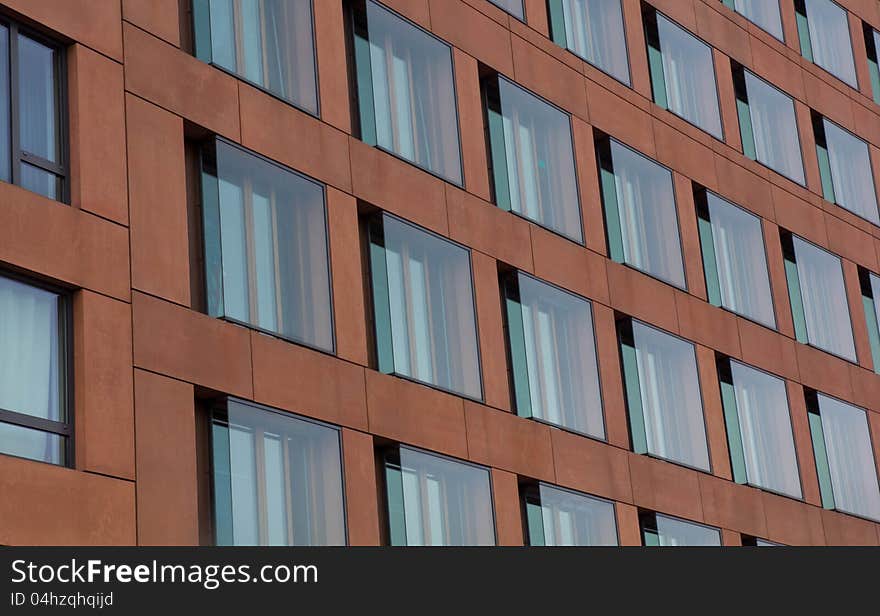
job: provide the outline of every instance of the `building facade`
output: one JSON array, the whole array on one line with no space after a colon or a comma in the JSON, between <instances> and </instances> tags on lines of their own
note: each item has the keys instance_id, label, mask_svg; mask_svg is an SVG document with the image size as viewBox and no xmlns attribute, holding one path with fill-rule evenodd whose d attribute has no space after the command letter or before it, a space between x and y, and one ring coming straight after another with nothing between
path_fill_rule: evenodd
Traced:
<instances>
[{"instance_id":1,"label":"building facade","mask_svg":"<svg viewBox=\"0 0 880 616\"><path fill-rule=\"evenodd\" d=\"M0 544L279 545L880 545L880 233L876 179L880 177L880 2L866 0L4 0L0 8L0 273Z\"/></svg>"}]
</instances>

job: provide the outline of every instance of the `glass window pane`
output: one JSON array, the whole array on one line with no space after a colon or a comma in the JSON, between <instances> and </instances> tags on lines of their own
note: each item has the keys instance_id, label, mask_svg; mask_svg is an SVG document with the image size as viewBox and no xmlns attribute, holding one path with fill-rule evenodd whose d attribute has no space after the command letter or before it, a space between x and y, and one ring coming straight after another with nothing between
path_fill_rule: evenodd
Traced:
<instances>
[{"instance_id":1,"label":"glass window pane","mask_svg":"<svg viewBox=\"0 0 880 616\"><path fill-rule=\"evenodd\" d=\"M862 409L832 398L819 394L818 398L824 439L830 470L835 506L839 510L874 519L880 521L880 490L866 412Z\"/></svg>"},{"instance_id":2,"label":"glass window pane","mask_svg":"<svg viewBox=\"0 0 880 616\"><path fill-rule=\"evenodd\" d=\"M735 0L735 7L736 11L781 41L783 40L783 31L779 4L778 0Z\"/></svg>"},{"instance_id":3,"label":"glass window pane","mask_svg":"<svg viewBox=\"0 0 880 616\"><path fill-rule=\"evenodd\" d=\"M209 0L211 48L211 62L228 70L288 101L314 115L318 110L312 18L312 0ZM197 24L202 16L194 15ZM197 3L193 10L200 11Z\"/></svg>"},{"instance_id":4,"label":"glass window pane","mask_svg":"<svg viewBox=\"0 0 880 616\"><path fill-rule=\"evenodd\" d=\"M266 410L230 399L225 412L217 412L213 418L215 502L215 515L218 543L237 545L344 545L346 541L342 481L341 455L339 431L331 427L300 419L285 413Z\"/></svg>"},{"instance_id":5,"label":"glass window pane","mask_svg":"<svg viewBox=\"0 0 880 616\"><path fill-rule=\"evenodd\" d=\"M657 23L668 109L718 138L722 138L722 130L715 78L712 48L658 13Z\"/></svg>"},{"instance_id":6,"label":"glass window pane","mask_svg":"<svg viewBox=\"0 0 880 616\"><path fill-rule=\"evenodd\" d=\"M63 406L61 370L63 363L61 356L62 342L60 334L60 299L58 295L5 277L0 277L0 409L29 415L39 418L60 422L67 421Z\"/></svg>"},{"instance_id":7,"label":"glass window pane","mask_svg":"<svg viewBox=\"0 0 880 616\"><path fill-rule=\"evenodd\" d=\"M41 157L55 163L61 163L61 148L58 94L56 68L56 51L24 35L19 35L18 40L19 111L20 117L20 145L22 150Z\"/></svg>"},{"instance_id":8,"label":"glass window pane","mask_svg":"<svg viewBox=\"0 0 880 616\"><path fill-rule=\"evenodd\" d=\"M386 293L390 309L394 372L448 390L478 399L482 395L469 253L466 249L390 216L383 216L383 222L387 291L377 290ZM388 333L376 332L380 336Z\"/></svg>"},{"instance_id":9,"label":"glass window pane","mask_svg":"<svg viewBox=\"0 0 880 616\"><path fill-rule=\"evenodd\" d=\"M66 438L60 435L20 426L0 422L0 454L9 455L59 465L65 464L65 456Z\"/></svg>"},{"instance_id":10,"label":"glass window pane","mask_svg":"<svg viewBox=\"0 0 880 616\"><path fill-rule=\"evenodd\" d=\"M841 261L838 257L819 248L797 237L793 237L797 266L798 279L802 295L807 334L810 343L822 349L852 361L856 360L854 342Z\"/></svg>"},{"instance_id":11,"label":"glass window pane","mask_svg":"<svg viewBox=\"0 0 880 616\"><path fill-rule=\"evenodd\" d=\"M693 345L676 337L633 320L632 325L639 384L639 390L649 453L654 455L708 471L710 467L695 353Z\"/></svg>"},{"instance_id":12,"label":"glass window pane","mask_svg":"<svg viewBox=\"0 0 880 616\"><path fill-rule=\"evenodd\" d=\"M399 469L402 474L406 545L441 546L495 546L495 536L489 473L487 469L402 447L399 451L400 461Z\"/></svg>"},{"instance_id":13,"label":"glass window pane","mask_svg":"<svg viewBox=\"0 0 880 616\"><path fill-rule=\"evenodd\" d=\"M831 0L804 0L814 64L825 69L853 87L857 87L854 59L852 51L848 18L846 10Z\"/></svg>"},{"instance_id":14,"label":"glass window pane","mask_svg":"<svg viewBox=\"0 0 880 616\"><path fill-rule=\"evenodd\" d=\"M568 49L598 68L629 86L630 81L624 24L620 0L560 0L562 17L564 24L564 33L553 32L554 40L560 40L564 37Z\"/></svg>"},{"instance_id":15,"label":"glass window pane","mask_svg":"<svg viewBox=\"0 0 880 616\"><path fill-rule=\"evenodd\" d=\"M719 530L713 528L657 514L656 522L660 546L721 546Z\"/></svg>"},{"instance_id":16,"label":"glass window pane","mask_svg":"<svg viewBox=\"0 0 880 616\"><path fill-rule=\"evenodd\" d=\"M462 183L458 129L451 49L448 45L375 3L368 0L366 4L369 57L358 56L358 62L369 62L372 82L372 100L377 145L456 184ZM370 105L364 91L360 105Z\"/></svg>"},{"instance_id":17,"label":"glass window pane","mask_svg":"<svg viewBox=\"0 0 880 616\"><path fill-rule=\"evenodd\" d=\"M823 124L834 191L834 199L837 204L862 217L876 224L880 224L872 167L867 143L823 117Z\"/></svg>"},{"instance_id":18,"label":"glass window pane","mask_svg":"<svg viewBox=\"0 0 880 616\"><path fill-rule=\"evenodd\" d=\"M42 195L50 199L58 200L61 193L61 178L55 174L23 162L21 164L21 186L26 189Z\"/></svg>"},{"instance_id":19,"label":"glass window pane","mask_svg":"<svg viewBox=\"0 0 880 616\"><path fill-rule=\"evenodd\" d=\"M585 495L540 484L539 491L545 546L618 546L614 507L612 503Z\"/></svg>"},{"instance_id":20,"label":"glass window pane","mask_svg":"<svg viewBox=\"0 0 880 616\"><path fill-rule=\"evenodd\" d=\"M779 378L731 360L731 369L747 474L749 483L776 492L797 498L802 497L785 382Z\"/></svg>"},{"instance_id":21,"label":"glass window pane","mask_svg":"<svg viewBox=\"0 0 880 616\"><path fill-rule=\"evenodd\" d=\"M207 158L204 166L206 251L210 252L219 246L222 264L207 258L209 295L222 294L223 301L218 314L320 349L333 351L333 337L324 196L323 186L223 141L216 140L216 171ZM217 186L216 192L209 189L209 182ZM219 266L223 271L210 271Z\"/></svg>"},{"instance_id":22,"label":"glass window pane","mask_svg":"<svg viewBox=\"0 0 880 616\"><path fill-rule=\"evenodd\" d=\"M524 20L523 0L489 0L494 4L521 20Z\"/></svg>"},{"instance_id":23,"label":"glass window pane","mask_svg":"<svg viewBox=\"0 0 880 616\"><path fill-rule=\"evenodd\" d=\"M499 78L498 82L502 119L505 160L493 160L493 164L506 167L508 183L506 193L511 210L579 242L583 241L570 121L567 114L504 78Z\"/></svg>"},{"instance_id":24,"label":"glass window pane","mask_svg":"<svg viewBox=\"0 0 880 616\"><path fill-rule=\"evenodd\" d=\"M744 71L748 102L757 160L799 184L804 185L804 173L794 103L790 97L748 71Z\"/></svg>"},{"instance_id":25,"label":"glass window pane","mask_svg":"<svg viewBox=\"0 0 880 616\"><path fill-rule=\"evenodd\" d=\"M528 375L527 382L515 384L528 389L531 416L598 438L605 437L591 305L589 301L520 273L518 274L519 304L521 311L525 358Z\"/></svg>"},{"instance_id":26,"label":"glass window pane","mask_svg":"<svg viewBox=\"0 0 880 616\"><path fill-rule=\"evenodd\" d=\"M681 288L685 288L685 277L682 258L672 174L668 169L611 139L610 145L619 224L622 237L624 262L634 267Z\"/></svg>"},{"instance_id":27,"label":"glass window pane","mask_svg":"<svg viewBox=\"0 0 880 616\"><path fill-rule=\"evenodd\" d=\"M0 94L0 142L0 181L10 182L12 178L11 161L11 127L10 104L9 39L9 33L8 28L0 24Z\"/></svg>"},{"instance_id":28,"label":"glass window pane","mask_svg":"<svg viewBox=\"0 0 880 616\"><path fill-rule=\"evenodd\" d=\"M873 300L874 316L879 327L880 325L880 276L870 273L868 277L871 290L871 296ZM875 371L880 373L880 365L875 365Z\"/></svg>"},{"instance_id":29,"label":"glass window pane","mask_svg":"<svg viewBox=\"0 0 880 616\"><path fill-rule=\"evenodd\" d=\"M707 200L712 233L712 240L722 305L730 310L775 329L775 318L761 222L758 217L707 191Z\"/></svg>"}]
</instances>

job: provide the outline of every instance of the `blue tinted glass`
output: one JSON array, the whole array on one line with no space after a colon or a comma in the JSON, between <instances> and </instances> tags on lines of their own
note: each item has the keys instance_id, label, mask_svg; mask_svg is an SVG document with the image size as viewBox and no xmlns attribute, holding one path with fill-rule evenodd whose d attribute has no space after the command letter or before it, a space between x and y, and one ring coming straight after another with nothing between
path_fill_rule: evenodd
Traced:
<instances>
[{"instance_id":1,"label":"blue tinted glass","mask_svg":"<svg viewBox=\"0 0 880 616\"><path fill-rule=\"evenodd\" d=\"M778 0L735 0L735 7L736 11L781 41L783 40L783 31L779 4Z\"/></svg>"},{"instance_id":2,"label":"blue tinted glass","mask_svg":"<svg viewBox=\"0 0 880 616\"><path fill-rule=\"evenodd\" d=\"M24 35L19 35L18 42L19 107L20 111L20 144L22 150L56 163L60 163L61 141L59 137L60 126L56 68L56 51Z\"/></svg>"},{"instance_id":3,"label":"blue tinted glass","mask_svg":"<svg viewBox=\"0 0 880 616\"><path fill-rule=\"evenodd\" d=\"M799 184L804 185L804 172L794 102L790 97L749 72L745 70L745 81L757 160Z\"/></svg>"},{"instance_id":4,"label":"blue tinted glass","mask_svg":"<svg viewBox=\"0 0 880 616\"><path fill-rule=\"evenodd\" d=\"M852 49L847 11L831 0L804 0L813 57L814 62L853 87L857 87L854 59Z\"/></svg>"},{"instance_id":5,"label":"blue tinted glass","mask_svg":"<svg viewBox=\"0 0 880 616\"><path fill-rule=\"evenodd\" d=\"M834 199L837 204L862 217L876 224L880 224L880 219L869 151L867 143L833 123L823 118L824 131L834 192Z\"/></svg>"},{"instance_id":6,"label":"blue tinted glass","mask_svg":"<svg viewBox=\"0 0 880 616\"><path fill-rule=\"evenodd\" d=\"M628 85L630 81L623 16L620 0L561 0L565 32L565 38L568 49L615 78Z\"/></svg>"}]
</instances>

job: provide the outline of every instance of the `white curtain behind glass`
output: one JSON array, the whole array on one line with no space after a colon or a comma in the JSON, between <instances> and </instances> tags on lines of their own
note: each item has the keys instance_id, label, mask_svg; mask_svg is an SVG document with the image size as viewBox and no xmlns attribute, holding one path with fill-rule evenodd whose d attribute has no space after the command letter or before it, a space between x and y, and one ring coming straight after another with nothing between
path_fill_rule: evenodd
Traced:
<instances>
[{"instance_id":1,"label":"white curtain behind glass","mask_svg":"<svg viewBox=\"0 0 880 616\"><path fill-rule=\"evenodd\" d=\"M803 185L805 180L794 104L791 98L750 73L746 70L745 79L757 160L792 180Z\"/></svg>"},{"instance_id":2,"label":"white curtain behind glass","mask_svg":"<svg viewBox=\"0 0 880 616\"><path fill-rule=\"evenodd\" d=\"M877 224L880 220L868 144L830 121L823 119L823 123L834 191L834 198L836 203L860 216Z\"/></svg>"},{"instance_id":3,"label":"white curtain behind glass","mask_svg":"<svg viewBox=\"0 0 880 616\"><path fill-rule=\"evenodd\" d=\"M857 83L847 11L831 0L805 0L805 4L810 40L814 62L847 83L855 87Z\"/></svg>"},{"instance_id":4,"label":"white curtain behind glass","mask_svg":"<svg viewBox=\"0 0 880 616\"><path fill-rule=\"evenodd\" d=\"M575 53L622 82L629 84L629 72L622 12L619 0L562 0L567 47Z\"/></svg>"}]
</instances>

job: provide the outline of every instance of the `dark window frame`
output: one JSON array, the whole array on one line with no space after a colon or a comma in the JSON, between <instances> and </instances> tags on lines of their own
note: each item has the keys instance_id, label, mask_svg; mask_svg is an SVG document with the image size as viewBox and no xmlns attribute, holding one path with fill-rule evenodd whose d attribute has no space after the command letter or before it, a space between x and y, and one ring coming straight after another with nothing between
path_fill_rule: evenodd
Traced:
<instances>
[{"instance_id":1,"label":"dark window frame","mask_svg":"<svg viewBox=\"0 0 880 616\"><path fill-rule=\"evenodd\" d=\"M638 512L639 528L643 547L659 547L659 531L657 521L658 516L678 522L691 525L715 532L718 539L719 547L723 547L721 528L698 522L677 516L653 511L641 510ZM647 537L650 532L655 539L656 543L650 542Z\"/></svg>"},{"instance_id":2,"label":"dark window frame","mask_svg":"<svg viewBox=\"0 0 880 616\"><path fill-rule=\"evenodd\" d=\"M615 501L589 493L538 480L526 480L519 483L519 487L523 532L526 545L544 547L545 543L538 544L532 543L530 527L527 509L530 503L542 508L540 496L540 489L543 485L548 488L590 500L612 505L612 519L614 524L616 545L620 547L620 525L617 516L617 509Z\"/></svg>"}]
</instances>

